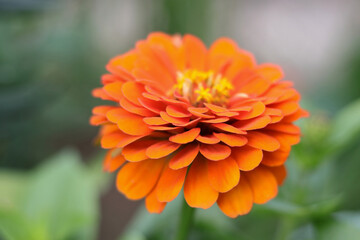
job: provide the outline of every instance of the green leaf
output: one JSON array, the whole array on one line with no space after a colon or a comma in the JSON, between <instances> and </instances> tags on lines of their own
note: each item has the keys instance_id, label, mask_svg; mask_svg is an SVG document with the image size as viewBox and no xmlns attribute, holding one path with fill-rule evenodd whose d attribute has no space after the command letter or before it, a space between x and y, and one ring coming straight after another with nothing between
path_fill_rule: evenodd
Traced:
<instances>
[{"instance_id":1,"label":"green leaf","mask_svg":"<svg viewBox=\"0 0 360 240\"><path fill-rule=\"evenodd\" d=\"M360 132L360 99L347 106L338 113L333 122L329 139L329 149L333 148L338 149L343 148L348 145L358 137Z\"/></svg>"},{"instance_id":2,"label":"green leaf","mask_svg":"<svg viewBox=\"0 0 360 240\"><path fill-rule=\"evenodd\" d=\"M2 239L1 237L8 240L18 240L23 239L32 240L36 240L32 234L27 221L23 218L23 216L16 211L12 210L10 210L0 209L0 239Z\"/></svg>"},{"instance_id":3,"label":"green leaf","mask_svg":"<svg viewBox=\"0 0 360 240\"><path fill-rule=\"evenodd\" d=\"M357 239L360 235L360 213L356 212L341 212L343 213L338 213L334 214L334 221L319 230L319 239L322 240L326 240L353 239Z\"/></svg>"},{"instance_id":4,"label":"green leaf","mask_svg":"<svg viewBox=\"0 0 360 240\"><path fill-rule=\"evenodd\" d=\"M5 223L0 230L7 239L14 240L30 239L39 240L45 240L52 239L56 240L69 239L94 239L98 217L98 198L100 185L103 181L99 178L101 170L98 167L96 172L92 168L86 167L81 163L79 154L72 150L64 150L31 173L27 181L22 183L25 185L22 194L17 194L22 198L11 200L17 203L15 208L10 211L0 211L0 223ZM3 206L3 210L8 208ZM22 236L30 236L25 238Z\"/></svg>"}]
</instances>

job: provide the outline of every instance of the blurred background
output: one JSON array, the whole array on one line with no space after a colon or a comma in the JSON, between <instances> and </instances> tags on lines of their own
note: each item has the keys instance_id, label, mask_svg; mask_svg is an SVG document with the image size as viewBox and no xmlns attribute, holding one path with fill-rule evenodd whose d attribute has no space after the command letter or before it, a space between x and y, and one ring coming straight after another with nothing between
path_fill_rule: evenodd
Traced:
<instances>
[{"instance_id":1,"label":"blurred background","mask_svg":"<svg viewBox=\"0 0 360 240\"><path fill-rule=\"evenodd\" d=\"M221 36L231 37L243 48L253 53L259 62L272 62L283 66L287 80L292 80L303 97L302 106L311 111L311 117L299 123L303 129L303 140L294 150L287 164L289 177L277 198L265 206L257 206L249 215L233 220L225 218L217 208L198 212L192 239L360 239L360 137L360 0L289 1L285 0L262 1L170 0L0 0L0 239L32 239L36 240L59 239L168 239L175 228L178 214L178 202L170 203L162 216L145 214L142 202L130 202L115 190L113 175L101 172L101 160L105 152L93 143L98 129L88 125L92 107L101 103L90 95L91 90L100 85L100 77L105 71L104 67L109 59L133 47L135 41L145 38L151 31L163 31L169 33L190 33L199 37L208 45Z\"/></svg>"}]
</instances>

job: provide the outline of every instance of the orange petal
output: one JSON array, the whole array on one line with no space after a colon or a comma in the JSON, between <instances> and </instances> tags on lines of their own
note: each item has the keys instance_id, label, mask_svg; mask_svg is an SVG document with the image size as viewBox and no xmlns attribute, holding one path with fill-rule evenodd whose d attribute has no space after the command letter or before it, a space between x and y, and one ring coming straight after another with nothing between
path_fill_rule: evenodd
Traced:
<instances>
[{"instance_id":1,"label":"orange petal","mask_svg":"<svg viewBox=\"0 0 360 240\"><path fill-rule=\"evenodd\" d=\"M155 140L144 140L140 139L142 140L136 141L128 145L123 148L122 153L124 155L125 159L132 162L136 162L148 159L146 152L147 148L157 142L159 141Z\"/></svg>"},{"instance_id":2,"label":"orange petal","mask_svg":"<svg viewBox=\"0 0 360 240\"><path fill-rule=\"evenodd\" d=\"M143 119L144 122L149 125L155 125L155 126L168 124L168 122L167 122L161 118L159 117L147 117Z\"/></svg>"},{"instance_id":3,"label":"orange petal","mask_svg":"<svg viewBox=\"0 0 360 240\"><path fill-rule=\"evenodd\" d=\"M155 188L151 193L146 196L145 203L146 208L150 213L154 213L159 214L163 211L167 203L166 202L162 202L158 201L157 196L156 198L156 193Z\"/></svg>"},{"instance_id":4,"label":"orange petal","mask_svg":"<svg viewBox=\"0 0 360 240\"><path fill-rule=\"evenodd\" d=\"M193 163L190 168L185 180L184 189L184 195L185 199L189 206L196 208L200 208L207 209L211 207L216 201L218 197L218 192L213 189L209 184L207 171L206 160L202 159L203 158L198 157Z\"/></svg>"},{"instance_id":5,"label":"orange petal","mask_svg":"<svg viewBox=\"0 0 360 240\"><path fill-rule=\"evenodd\" d=\"M107 94L116 99L119 100L123 97L122 91L121 91L123 83L121 82L115 82L108 84L104 86L104 90Z\"/></svg>"},{"instance_id":6,"label":"orange petal","mask_svg":"<svg viewBox=\"0 0 360 240\"><path fill-rule=\"evenodd\" d=\"M229 111L225 112L218 112L214 113L218 116L223 117L233 117L239 115L239 113L237 112L232 112Z\"/></svg>"},{"instance_id":7,"label":"orange petal","mask_svg":"<svg viewBox=\"0 0 360 240\"><path fill-rule=\"evenodd\" d=\"M263 153L261 149L251 148L253 147L247 146L243 146L245 147L237 148L233 148L232 151L232 155L231 155L236 161L240 170L244 171L248 171L252 170L258 166L262 160L263 158Z\"/></svg>"},{"instance_id":8,"label":"orange petal","mask_svg":"<svg viewBox=\"0 0 360 240\"><path fill-rule=\"evenodd\" d=\"M148 126L143 122L143 118L137 115L128 112L120 108L115 109L111 110L107 113L107 118L112 122L117 124L120 130L130 135L145 135L149 134L153 131L152 130L148 128Z\"/></svg>"},{"instance_id":9,"label":"orange petal","mask_svg":"<svg viewBox=\"0 0 360 240\"><path fill-rule=\"evenodd\" d=\"M173 131L177 133L181 132L181 129L183 129L182 127L178 127L164 126L149 126L149 128L153 130L164 131Z\"/></svg>"},{"instance_id":10,"label":"orange petal","mask_svg":"<svg viewBox=\"0 0 360 240\"><path fill-rule=\"evenodd\" d=\"M146 153L146 155L150 158L154 159L161 158L167 156L177 150L181 145L165 140L164 140L156 143L147 148Z\"/></svg>"},{"instance_id":11,"label":"orange petal","mask_svg":"<svg viewBox=\"0 0 360 240\"><path fill-rule=\"evenodd\" d=\"M151 63L155 65L163 74L168 76L171 78L175 78L175 71L174 67L171 62L171 61L161 48L157 48L156 46L152 45L145 41L138 41L136 44L136 49L142 56L142 57L147 59L151 61Z\"/></svg>"},{"instance_id":12,"label":"orange petal","mask_svg":"<svg viewBox=\"0 0 360 240\"><path fill-rule=\"evenodd\" d=\"M224 131L227 132L238 134L246 134L246 132L235 127L231 125L224 123L216 123L211 125L216 128Z\"/></svg>"},{"instance_id":13,"label":"orange petal","mask_svg":"<svg viewBox=\"0 0 360 240\"><path fill-rule=\"evenodd\" d=\"M215 116L206 114L204 114L208 112L208 109L206 108L190 107L188 108L187 108L189 112L193 114L194 116L202 118L215 118Z\"/></svg>"},{"instance_id":14,"label":"orange petal","mask_svg":"<svg viewBox=\"0 0 360 240\"><path fill-rule=\"evenodd\" d=\"M133 70L135 60L136 60L138 56L137 53L133 50L131 50L123 54L115 57L111 59L109 63L106 67L108 71L119 77L124 78L127 80L133 80L133 78L129 71Z\"/></svg>"},{"instance_id":15,"label":"orange petal","mask_svg":"<svg viewBox=\"0 0 360 240\"><path fill-rule=\"evenodd\" d=\"M273 137L277 139L281 146L291 146L299 143L300 141L300 134L291 134L283 132L274 131L270 130L264 130L264 133Z\"/></svg>"},{"instance_id":16,"label":"orange petal","mask_svg":"<svg viewBox=\"0 0 360 240\"><path fill-rule=\"evenodd\" d=\"M271 122L271 118L270 117L265 115L266 116L261 116L247 120L238 121L232 125L242 130L253 130L260 129L265 127Z\"/></svg>"},{"instance_id":17,"label":"orange petal","mask_svg":"<svg viewBox=\"0 0 360 240\"><path fill-rule=\"evenodd\" d=\"M124 81L120 78L111 74L103 74L101 77L101 83L104 85L114 82L119 81L123 82L121 81Z\"/></svg>"},{"instance_id":18,"label":"orange petal","mask_svg":"<svg viewBox=\"0 0 360 240\"><path fill-rule=\"evenodd\" d=\"M229 110L223 107L207 103L204 103L205 106L210 110L217 113L222 112L226 112Z\"/></svg>"},{"instance_id":19,"label":"orange petal","mask_svg":"<svg viewBox=\"0 0 360 240\"><path fill-rule=\"evenodd\" d=\"M92 111L93 114L96 115L106 116L106 113L110 110L114 108L114 106L97 106L93 108Z\"/></svg>"},{"instance_id":20,"label":"orange petal","mask_svg":"<svg viewBox=\"0 0 360 240\"><path fill-rule=\"evenodd\" d=\"M240 147L245 145L248 141L246 137L242 135L234 134L218 133L214 133L215 136L223 142L229 146L234 147Z\"/></svg>"},{"instance_id":21,"label":"orange petal","mask_svg":"<svg viewBox=\"0 0 360 240\"><path fill-rule=\"evenodd\" d=\"M260 95L266 91L271 85L271 83L269 80L262 77L256 77L249 81L243 86L241 87L236 91L252 95Z\"/></svg>"},{"instance_id":22,"label":"orange petal","mask_svg":"<svg viewBox=\"0 0 360 240\"><path fill-rule=\"evenodd\" d=\"M282 166L274 167L268 167L267 169L272 172L275 177L277 181L278 185L282 185L287 175L287 171L285 165L280 165Z\"/></svg>"},{"instance_id":23,"label":"orange petal","mask_svg":"<svg viewBox=\"0 0 360 240\"><path fill-rule=\"evenodd\" d=\"M205 46L201 40L194 36L188 34L183 37L183 43L184 47L187 66L189 68L196 69L201 71L205 69L206 54L207 50Z\"/></svg>"},{"instance_id":24,"label":"orange petal","mask_svg":"<svg viewBox=\"0 0 360 240\"><path fill-rule=\"evenodd\" d=\"M255 102L252 106L252 110L248 112L243 112L239 114L240 115L235 117L235 118L240 120L244 120L253 118L259 116L264 113L265 109L265 104L259 101L257 102Z\"/></svg>"},{"instance_id":25,"label":"orange petal","mask_svg":"<svg viewBox=\"0 0 360 240\"><path fill-rule=\"evenodd\" d=\"M105 91L103 88L96 88L92 90L92 94L95 98L99 98L103 100L118 101L112 97L106 92Z\"/></svg>"},{"instance_id":26,"label":"orange petal","mask_svg":"<svg viewBox=\"0 0 360 240\"><path fill-rule=\"evenodd\" d=\"M283 122L293 122L299 119L300 118L304 117L308 117L310 114L306 111L302 109L298 109L296 112L287 116L283 119Z\"/></svg>"},{"instance_id":27,"label":"orange petal","mask_svg":"<svg viewBox=\"0 0 360 240\"><path fill-rule=\"evenodd\" d=\"M166 166L163 171L156 188L156 192L157 198L160 202L169 202L176 198L179 193L180 192L185 180L186 172L187 174L187 168L183 168L178 170L174 170L172 169L168 166Z\"/></svg>"},{"instance_id":28,"label":"orange petal","mask_svg":"<svg viewBox=\"0 0 360 240\"><path fill-rule=\"evenodd\" d=\"M248 134L246 135L248 139L248 144L249 146L271 152L276 150L280 148L280 144L278 140L275 138L263 133L255 131L251 131L253 132L248 132Z\"/></svg>"},{"instance_id":29,"label":"orange petal","mask_svg":"<svg viewBox=\"0 0 360 240\"><path fill-rule=\"evenodd\" d=\"M118 154L114 157L112 156L114 152L114 150L109 150L106 155L104 160L103 167L104 171L113 172L119 168L126 160L125 159L121 154L121 153Z\"/></svg>"},{"instance_id":30,"label":"orange petal","mask_svg":"<svg viewBox=\"0 0 360 240\"><path fill-rule=\"evenodd\" d=\"M142 137L143 136L133 136L125 134L120 131L115 131L117 132L112 132L108 134L103 135L101 138L101 144L102 148L108 149L118 147L123 147L132 142Z\"/></svg>"},{"instance_id":31,"label":"orange petal","mask_svg":"<svg viewBox=\"0 0 360 240\"><path fill-rule=\"evenodd\" d=\"M208 123L223 123L228 121L230 119L227 117L221 117L213 119L201 120L201 122Z\"/></svg>"},{"instance_id":32,"label":"orange petal","mask_svg":"<svg viewBox=\"0 0 360 240\"><path fill-rule=\"evenodd\" d=\"M221 144L211 144L213 145L205 144L201 144L200 147L200 152L205 158L210 160L217 161L222 160L230 156L231 152L231 150L228 146Z\"/></svg>"},{"instance_id":33,"label":"orange petal","mask_svg":"<svg viewBox=\"0 0 360 240\"><path fill-rule=\"evenodd\" d=\"M91 125L96 126L100 125L104 123L108 122L107 118L103 116L95 115L90 117L90 121L89 121Z\"/></svg>"},{"instance_id":34,"label":"orange petal","mask_svg":"<svg viewBox=\"0 0 360 240\"><path fill-rule=\"evenodd\" d=\"M155 113L159 114L160 112L165 110L166 106L163 102L159 101L154 101L149 99L143 98L145 99L139 99L139 103L140 102L142 106L151 111Z\"/></svg>"},{"instance_id":35,"label":"orange petal","mask_svg":"<svg viewBox=\"0 0 360 240\"><path fill-rule=\"evenodd\" d=\"M142 94L145 90L142 84L141 84L134 82L127 82L122 85L122 93L125 98L131 102L135 104L140 105L139 98L143 98Z\"/></svg>"},{"instance_id":36,"label":"orange petal","mask_svg":"<svg viewBox=\"0 0 360 240\"><path fill-rule=\"evenodd\" d=\"M133 113L138 115L147 117L156 115L156 114L142 106L139 106L131 102L125 98L122 98L120 101L120 106L127 111L131 113Z\"/></svg>"},{"instance_id":37,"label":"orange petal","mask_svg":"<svg viewBox=\"0 0 360 240\"><path fill-rule=\"evenodd\" d=\"M280 66L274 64L270 64L268 63L266 64L262 64L258 66L257 71L262 76L267 79L271 82L273 83L278 81L282 79L284 75L284 74Z\"/></svg>"},{"instance_id":38,"label":"orange petal","mask_svg":"<svg viewBox=\"0 0 360 240\"><path fill-rule=\"evenodd\" d=\"M169 167L176 170L177 169L183 168L188 166L191 164L198 154L199 150L199 144L197 143L190 143L192 144L188 144L182 149L171 159L169 163Z\"/></svg>"},{"instance_id":39,"label":"orange petal","mask_svg":"<svg viewBox=\"0 0 360 240\"><path fill-rule=\"evenodd\" d=\"M300 128L297 126L291 123L276 123L278 124L274 124L268 125L266 129L268 129L285 133L294 134L300 134Z\"/></svg>"},{"instance_id":40,"label":"orange petal","mask_svg":"<svg viewBox=\"0 0 360 240\"><path fill-rule=\"evenodd\" d=\"M161 112L160 113L161 118L169 123L171 123L175 125L179 124L179 125L188 123L190 119L189 117L181 118L179 118L173 117L167 114L167 113L163 111Z\"/></svg>"},{"instance_id":41,"label":"orange petal","mask_svg":"<svg viewBox=\"0 0 360 240\"><path fill-rule=\"evenodd\" d=\"M245 172L245 175L250 184L253 194L254 203L261 204L263 204L274 198L277 195L278 191L278 187L276 179L272 173L268 170L267 169L262 167L259 167L249 172Z\"/></svg>"},{"instance_id":42,"label":"orange petal","mask_svg":"<svg viewBox=\"0 0 360 240\"><path fill-rule=\"evenodd\" d=\"M190 117L191 115L192 114L185 109L179 106L174 105L170 105L166 107L166 111L170 116L180 118L186 117Z\"/></svg>"},{"instance_id":43,"label":"orange petal","mask_svg":"<svg viewBox=\"0 0 360 240\"><path fill-rule=\"evenodd\" d=\"M182 144L188 143L194 141L197 136L198 136L200 132L200 128L194 128L190 130L176 135L170 137L169 140L172 142Z\"/></svg>"},{"instance_id":44,"label":"orange petal","mask_svg":"<svg viewBox=\"0 0 360 240\"><path fill-rule=\"evenodd\" d=\"M217 39L211 46L209 50L209 55L229 55L229 56L233 55L240 50L237 45L232 39L224 37L220 37L222 38Z\"/></svg>"},{"instance_id":45,"label":"orange petal","mask_svg":"<svg viewBox=\"0 0 360 240\"><path fill-rule=\"evenodd\" d=\"M263 164L271 167L283 165L286 161L290 153L290 149L285 149L288 147L283 147L285 148L281 148L273 152L264 152L264 155L262 163Z\"/></svg>"},{"instance_id":46,"label":"orange petal","mask_svg":"<svg viewBox=\"0 0 360 240\"><path fill-rule=\"evenodd\" d=\"M157 33L153 33L149 34L148 38L148 42L157 46L159 46L163 48L167 53L176 67L180 70L183 70L185 67L185 59L183 55L184 54L182 50L176 46L175 46L173 38L168 35L161 33L155 32Z\"/></svg>"},{"instance_id":47,"label":"orange petal","mask_svg":"<svg viewBox=\"0 0 360 240\"><path fill-rule=\"evenodd\" d=\"M239 50L233 57L233 59L230 66L227 68L225 73L224 76L225 77L230 80L234 80L232 79L241 71L245 69L249 69L253 68L256 64L256 62L254 56L250 53L243 50Z\"/></svg>"},{"instance_id":48,"label":"orange petal","mask_svg":"<svg viewBox=\"0 0 360 240\"><path fill-rule=\"evenodd\" d=\"M116 124L111 124L113 123L109 124L108 124L101 126L99 134L102 135L106 135L113 132L117 132L122 133L118 128Z\"/></svg>"},{"instance_id":49,"label":"orange petal","mask_svg":"<svg viewBox=\"0 0 360 240\"><path fill-rule=\"evenodd\" d=\"M195 139L198 141L202 143L209 144L216 144L220 142L220 138L219 140L215 135L206 135L204 136L200 135Z\"/></svg>"},{"instance_id":50,"label":"orange petal","mask_svg":"<svg viewBox=\"0 0 360 240\"><path fill-rule=\"evenodd\" d=\"M158 83L159 87L163 88L164 89L171 89L172 86L175 80L172 77L166 70L155 61L151 59L143 57L144 58L139 58L136 62L136 67L132 73L136 78L141 79L145 78Z\"/></svg>"},{"instance_id":51,"label":"orange petal","mask_svg":"<svg viewBox=\"0 0 360 240\"><path fill-rule=\"evenodd\" d=\"M224 193L220 193L217 203L222 212L229 217L234 218L240 215L244 215L249 213L252 208L253 204L253 198L252 191L248 182L245 177L241 179L238 185L228 192Z\"/></svg>"},{"instance_id":52,"label":"orange petal","mask_svg":"<svg viewBox=\"0 0 360 240\"><path fill-rule=\"evenodd\" d=\"M220 192L226 192L230 190L235 187L238 183L240 178L240 171L235 160L230 157L229 158L219 161L207 161L208 177L210 185L217 191Z\"/></svg>"},{"instance_id":53,"label":"orange petal","mask_svg":"<svg viewBox=\"0 0 360 240\"><path fill-rule=\"evenodd\" d=\"M140 199L146 196L154 187L157 182L165 162L165 159L151 159L140 162L130 162L125 165L119 172L117 176L116 183L117 189L121 192L128 198L132 200Z\"/></svg>"},{"instance_id":54,"label":"orange petal","mask_svg":"<svg viewBox=\"0 0 360 240\"><path fill-rule=\"evenodd\" d=\"M277 103L269 105L271 108L275 108L281 110L284 116L287 116L292 114L296 112L300 107L298 103L296 102L288 101L284 101L286 102Z\"/></svg>"}]
</instances>

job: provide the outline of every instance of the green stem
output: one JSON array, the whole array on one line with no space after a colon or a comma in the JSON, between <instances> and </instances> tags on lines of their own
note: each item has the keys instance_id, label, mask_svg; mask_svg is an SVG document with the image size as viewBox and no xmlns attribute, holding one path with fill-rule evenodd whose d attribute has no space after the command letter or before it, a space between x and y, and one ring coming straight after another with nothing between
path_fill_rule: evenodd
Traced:
<instances>
[{"instance_id":1,"label":"green stem","mask_svg":"<svg viewBox=\"0 0 360 240\"><path fill-rule=\"evenodd\" d=\"M178 240L187 240L191 227L193 223L194 214L195 212L195 208L192 208L189 206L188 205L184 199L184 201L182 207L180 220L179 223L178 231L175 239Z\"/></svg>"}]
</instances>

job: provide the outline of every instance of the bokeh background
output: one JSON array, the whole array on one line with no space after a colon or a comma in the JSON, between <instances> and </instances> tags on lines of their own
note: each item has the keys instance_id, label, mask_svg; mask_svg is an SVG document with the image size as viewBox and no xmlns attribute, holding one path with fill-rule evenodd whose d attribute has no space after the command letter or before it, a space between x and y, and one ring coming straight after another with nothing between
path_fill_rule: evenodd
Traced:
<instances>
[{"instance_id":1,"label":"bokeh background","mask_svg":"<svg viewBox=\"0 0 360 240\"><path fill-rule=\"evenodd\" d=\"M105 152L93 143L98 130L88 124L91 108L100 102L91 96L91 90L100 85L99 79L108 60L132 47L137 40L145 38L151 31L163 31L169 33L191 33L201 38L208 45L221 35L231 37L243 48L253 53L259 62L273 62L282 66L288 78L303 95L302 106L311 111L311 117L299 123L303 129L303 141L294 150L288 163L289 177L277 198L264 206L257 206L251 214L235 220L226 219L216 207L206 211L198 211L191 239L360 239L360 100L360 0L289 1L285 0L262 1L168 0L0 0L0 239L32 239L36 240L59 239L168 239L175 230L178 216L178 202L171 203L162 216L145 214L142 202L130 202L115 190L113 175L101 172L101 160Z\"/></svg>"}]
</instances>

